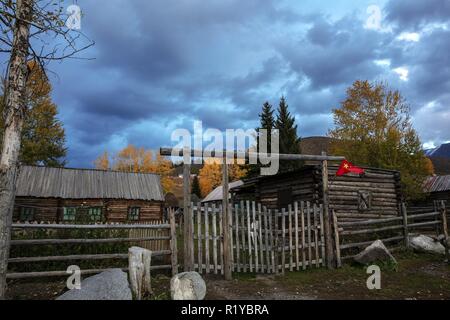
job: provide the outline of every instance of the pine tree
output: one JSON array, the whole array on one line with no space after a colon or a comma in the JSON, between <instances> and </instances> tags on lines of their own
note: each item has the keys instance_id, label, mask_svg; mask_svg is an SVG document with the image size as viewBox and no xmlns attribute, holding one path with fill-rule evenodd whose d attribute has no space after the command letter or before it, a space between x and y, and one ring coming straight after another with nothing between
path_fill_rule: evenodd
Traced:
<instances>
[{"instance_id":1,"label":"pine tree","mask_svg":"<svg viewBox=\"0 0 450 320\"><path fill-rule=\"evenodd\" d=\"M271 104L266 101L263 105L261 114L259 114L260 123L260 127L256 129L257 135L257 147L255 151L261 152L260 143L259 136L260 138L260 129L266 129L267 139L267 147L266 152L271 152L271 134L272 130L275 126L274 111ZM261 165L259 162L256 164L249 164L245 166L247 174L246 178L257 176L261 173L260 172Z\"/></svg>"},{"instance_id":2,"label":"pine tree","mask_svg":"<svg viewBox=\"0 0 450 320\"><path fill-rule=\"evenodd\" d=\"M193 194L197 195L200 200L202 198L200 186L199 180L197 175L195 175L193 180L191 190L191 194Z\"/></svg>"},{"instance_id":3,"label":"pine tree","mask_svg":"<svg viewBox=\"0 0 450 320\"><path fill-rule=\"evenodd\" d=\"M301 153L300 146L300 139L297 135L297 126L295 123L295 117L291 115L288 109L288 104L286 103L286 99L282 96L279 104L277 118L275 123L275 127L279 130L279 153L284 154L297 154ZM288 160L280 161L280 172L284 172L294 170L299 168L303 165L303 161L296 161Z\"/></svg>"}]
</instances>

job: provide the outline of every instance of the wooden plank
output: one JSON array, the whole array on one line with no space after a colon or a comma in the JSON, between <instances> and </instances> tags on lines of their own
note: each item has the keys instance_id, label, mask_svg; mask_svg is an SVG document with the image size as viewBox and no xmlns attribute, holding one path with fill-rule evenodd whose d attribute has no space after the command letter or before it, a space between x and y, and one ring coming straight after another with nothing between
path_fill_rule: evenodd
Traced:
<instances>
[{"instance_id":1,"label":"wooden plank","mask_svg":"<svg viewBox=\"0 0 450 320\"><path fill-rule=\"evenodd\" d=\"M274 236L274 242L275 240L274 246L275 244L274 251L275 273L277 274L279 271L279 263L278 265L279 259L279 254L278 256L279 248L279 222L278 224L279 220L278 209L276 209L274 215L274 232L273 230Z\"/></svg>"},{"instance_id":2,"label":"wooden plank","mask_svg":"<svg viewBox=\"0 0 450 320\"><path fill-rule=\"evenodd\" d=\"M285 210L283 207L282 212L282 223L281 221L282 227L282 236L281 245L282 250L281 253L282 265L281 263L282 270L281 270L283 275L285 272L285 246L286 242L285 235L285 227L286 223L285 218Z\"/></svg>"},{"instance_id":3,"label":"wooden plank","mask_svg":"<svg viewBox=\"0 0 450 320\"><path fill-rule=\"evenodd\" d=\"M208 208L209 206L206 202L204 205L204 213L205 217L204 221L205 227L205 234L204 239L205 237L205 271L207 275L210 271L210 257L209 238L209 212Z\"/></svg>"},{"instance_id":4,"label":"wooden plank","mask_svg":"<svg viewBox=\"0 0 450 320\"><path fill-rule=\"evenodd\" d=\"M246 208L247 226L248 248L249 266L250 270L248 271L253 272L253 265L252 248L251 231L250 212L250 203L248 200L246 203Z\"/></svg>"},{"instance_id":5,"label":"wooden plank","mask_svg":"<svg viewBox=\"0 0 450 320\"><path fill-rule=\"evenodd\" d=\"M216 208L215 204L212 204L212 214L211 212L212 218L212 240L213 250L212 252L213 256L214 274L218 274L218 265L217 246L217 229L216 214L217 216Z\"/></svg>"},{"instance_id":6,"label":"wooden plank","mask_svg":"<svg viewBox=\"0 0 450 320\"><path fill-rule=\"evenodd\" d=\"M400 210L401 209L403 221L403 229L404 243L406 248L409 248L409 241L408 222L408 217L405 203L403 202L399 205L401 206Z\"/></svg>"},{"instance_id":7,"label":"wooden plank","mask_svg":"<svg viewBox=\"0 0 450 320\"><path fill-rule=\"evenodd\" d=\"M321 203L319 207L320 227L320 237L321 245L322 265L324 266L326 265L325 256L325 247L324 234L323 207Z\"/></svg>"},{"instance_id":8,"label":"wooden plank","mask_svg":"<svg viewBox=\"0 0 450 320\"><path fill-rule=\"evenodd\" d=\"M202 250L203 252L202 243L202 229L203 227L201 223L201 217L202 215L201 208L198 207L195 209L197 213L197 238L198 242L197 246L197 250L198 262L197 260L198 267L198 271L201 275L203 271L202 269L203 263Z\"/></svg>"},{"instance_id":9,"label":"wooden plank","mask_svg":"<svg viewBox=\"0 0 450 320\"><path fill-rule=\"evenodd\" d=\"M258 203L257 216L258 225L259 241L259 247L260 253L259 251L260 263L260 270L263 274L265 270L264 266L263 247L263 243L262 224L262 207L260 203Z\"/></svg>"},{"instance_id":10,"label":"wooden plank","mask_svg":"<svg viewBox=\"0 0 450 320\"><path fill-rule=\"evenodd\" d=\"M316 267L318 268L320 266L319 261L319 248L318 229L318 214L317 205L315 204L313 204L313 210L314 236L315 256Z\"/></svg>"},{"instance_id":11,"label":"wooden plank","mask_svg":"<svg viewBox=\"0 0 450 320\"><path fill-rule=\"evenodd\" d=\"M398 221L402 221L403 219L403 217L390 217L392 218L375 219L363 220L359 221L343 222L339 222L339 227L358 226L365 225L380 224L385 223Z\"/></svg>"},{"instance_id":12,"label":"wooden plank","mask_svg":"<svg viewBox=\"0 0 450 320\"><path fill-rule=\"evenodd\" d=\"M239 218L238 214L239 210L239 205L237 204L235 204L235 210L234 214L235 218L234 224L233 224L235 228L235 248L236 246L235 255L235 261L237 273L241 271L240 260L240 250L239 227Z\"/></svg>"},{"instance_id":13,"label":"wooden plank","mask_svg":"<svg viewBox=\"0 0 450 320\"><path fill-rule=\"evenodd\" d=\"M224 256L223 252L224 248L223 243L223 213L222 206L220 206L219 209L218 213L219 217L219 232L218 236L219 242L219 262L218 262L221 267L220 269L219 269L222 275L224 274ZM230 212L230 216L231 218L231 214Z\"/></svg>"},{"instance_id":14,"label":"wooden plank","mask_svg":"<svg viewBox=\"0 0 450 320\"><path fill-rule=\"evenodd\" d=\"M302 200L301 205L301 223L302 241L302 269L305 270L306 268L306 256L305 247L306 243L305 232L305 212L304 203Z\"/></svg>"},{"instance_id":15,"label":"wooden plank","mask_svg":"<svg viewBox=\"0 0 450 320\"><path fill-rule=\"evenodd\" d=\"M288 222L289 240L289 255L290 253L289 260L289 270L292 271L293 271L293 244L292 225L292 207L290 203L288 206L288 214L289 212L288 218Z\"/></svg>"},{"instance_id":16,"label":"wooden plank","mask_svg":"<svg viewBox=\"0 0 450 320\"><path fill-rule=\"evenodd\" d=\"M309 201L305 204L307 204L306 208L307 226L307 231L308 251L308 266L311 266L312 264L312 242L311 223L311 212L310 203Z\"/></svg>"},{"instance_id":17,"label":"wooden plank","mask_svg":"<svg viewBox=\"0 0 450 320\"><path fill-rule=\"evenodd\" d=\"M194 218L193 203L191 203L189 210L190 219L190 223L189 232L190 232L189 236L191 243L189 246L189 251L190 249L189 256L189 269L193 271L195 271L194 266L195 255L194 246L194 231L195 233L194 226Z\"/></svg>"},{"instance_id":18,"label":"wooden plank","mask_svg":"<svg viewBox=\"0 0 450 320\"><path fill-rule=\"evenodd\" d=\"M266 207L264 205L263 210L264 229L265 251L265 261L266 265L265 266L266 272L269 273L270 271L271 262L269 246L269 236L268 215L268 211Z\"/></svg>"},{"instance_id":19,"label":"wooden plank","mask_svg":"<svg viewBox=\"0 0 450 320\"><path fill-rule=\"evenodd\" d=\"M300 270L299 253L299 237L298 218L298 202L295 202L294 205L294 216L295 242L295 246L296 266L296 270L298 271Z\"/></svg>"},{"instance_id":20,"label":"wooden plank","mask_svg":"<svg viewBox=\"0 0 450 320\"><path fill-rule=\"evenodd\" d=\"M333 226L335 238L336 256L336 263L338 268L342 267L341 266L341 254L340 243L339 234L337 217L334 211L335 210L332 210Z\"/></svg>"},{"instance_id":21,"label":"wooden plank","mask_svg":"<svg viewBox=\"0 0 450 320\"><path fill-rule=\"evenodd\" d=\"M152 241L161 240L170 240L170 236L163 236L159 237L153 237L131 238L115 238L93 239L40 239L18 240L11 240L11 245L43 245L66 244L90 244L109 243L132 242Z\"/></svg>"},{"instance_id":22,"label":"wooden plank","mask_svg":"<svg viewBox=\"0 0 450 320\"><path fill-rule=\"evenodd\" d=\"M258 233L257 229L256 210L256 205L255 201L252 201L252 228L252 237L254 253L255 261L255 272L258 272L259 267L259 263L258 244Z\"/></svg>"},{"instance_id":23,"label":"wooden plank","mask_svg":"<svg viewBox=\"0 0 450 320\"><path fill-rule=\"evenodd\" d=\"M189 163L183 163L183 207L184 229L184 237L183 242L184 246L183 259L184 271L192 271L192 268L190 256L190 246L192 245L193 241L190 236L191 232L192 218L190 215L191 210L190 209L191 200L190 199L190 168L191 168Z\"/></svg>"},{"instance_id":24,"label":"wooden plank","mask_svg":"<svg viewBox=\"0 0 450 320\"><path fill-rule=\"evenodd\" d=\"M242 245L242 257L243 271L246 272L247 272L247 268L248 254L246 254L246 244L245 239L246 241L245 231L247 230L245 226L245 216L246 212L244 203L245 202L241 201L241 227Z\"/></svg>"},{"instance_id":25,"label":"wooden plank","mask_svg":"<svg viewBox=\"0 0 450 320\"><path fill-rule=\"evenodd\" d=\"M329 191L328 180L328 164L326 159L322 163L322 197L323 197L322 201L324 213L324 226L326 246L326 262L329 269L333 268L332 264L333 256L332 240L331 229L331 223L329 211L329 202L328 195ZM326 152L322 152L322 156L326 156Z\"/></svg>"},{"instance_id":26,"label":"wooden plank","mask_svg":"<svg viewBox=\"0 0 450 320\"><path fill-rule=\"evenodd\" d=\"M274 273L276 272L275 266L275 262L274 243L274 235L273 224L272 211L270 210L268 210L269 228L269 232L270 248L271 268L271 272Z\"/></svg>"},{"instance_id":27,"label":"wooden plank","mask_svg":"<svg viewBox=\"0 0 450 320\"><path fill-rule=\"evenodd\" d=\"M233 204L229 203L229 208L228 212L229 224L228 222L229 227L229 231L230 253L230 264L231 272L235 271L234 251L233 229L233 210L232 205ZM220 223L221 229L221 241L220 239L221 247L221 255L220 253L221 260L221 264L223 267L224 263L224 255L223 238L224 240L223 233L223 223L224 222ZM225 271L224 267L222 270L221 268L221 272L224 276Z\"/></svg>"},{"instance_id":28,"label":"wooden plank","mask_svg":"<svg viewBox=\"0 0 450 320\"><path fill-rule=\"evenodd\" d=\"M230 240L229 209L229 195L228 166L226 157L224 157L222 167L222 195L223 225L223 240L224 252L223 256L224 262L224 276L226 280L232 280L232 272L231 267L232 263L231 258L231 244Z\"/></svg>"},{"instance_id":29,"label":"wooden plank","mask_svg":"<svg viewBox=\"0 0 450 320\"><path fill-rule=\"evenodd\" d=\"M153 225L149 224L115 224L117 223L83 225L81 224L77 225L71 224L66 224L28 223L24 223L20 224L16 223L11 225L13 229L170 229L170 224L167 223L163 224L157 224Z\"/></svg>"},{"instance_id":30,"label":"wooden plank","mask_svg":"<svg viewBox=\"0 0 450 320\"><path fill-rule=\"evenodd\" d=\"M170 232L170 236L171 258L172 272L172 276L178 273L178 265L177 258L178 260L177 254L178 256L177 245L176 223L175 218L175 211L172 207L169 210L169 219L171 227ZM153 256L153 251L152 254Z\"/></svg>"},{"instance_id":31,"label":"wooden plank","mask_svg":"<svg viewBox=\"0 0 450 320\"><path fill-rule=\"evenodd\" d=\"M371 241L366 241L355 243L348 243L341 245L340 246L341 251L345 249L354 248L365 247L373 243L375 241L373 240L369 240ZM404 238L404 236L402 234L401 236L397 236L388 238L382 238L378 239L385 243L396 241L405 239Z\"/></svg>"}]
</instances>

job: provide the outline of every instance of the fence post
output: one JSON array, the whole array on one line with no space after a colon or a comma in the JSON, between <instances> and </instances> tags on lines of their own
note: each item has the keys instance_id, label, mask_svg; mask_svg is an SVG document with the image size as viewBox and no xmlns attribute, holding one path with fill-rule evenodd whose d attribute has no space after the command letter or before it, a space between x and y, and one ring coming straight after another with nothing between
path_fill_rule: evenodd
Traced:
<instances>
[{"instance_id":1,"label":"fence post","mask_svg":"<svg viewBox=\"0 0 450 320\"><path fill-rule=\"evenodd\" d=\"M329 212L328 189L328 165L327 160L322 160L322 186L323 200L324 220L326 248L326 261L328 269L333 269L333 262L332 264L333 258L332 238L331 229L331 221ZM322 156L326 156L326 152L322 152Z\"/></svg>"},{"instance_id":2,"label":"fence post","mask_svg":"<svg viewBox=\"0 0 450 320\"><path fill-rule=\"evenodd\" d=\"M232 280L231 259L231 247L230 234L229 203L228 194L229 196L228 175L228 169L227 158L226 155L223 159L222 170L222 188L223 194L222 205L223 217L222 221L223 225L223 257L224 263L222 267L224 268L224 276L226 280Z\"/></svg>"},{"instance_id":3,"label":"fence post","mask_svg":"<svg viewBox=\"0 0 450 320\"><path fill-rule=\"evenodd\" d=\"M339 269L342 265L341 260L340 243L339 232L337 217L336 214L334 210L332 210L332 214L334 231L335 238L336 256L336 264Z\"/></svg>"},{"instance_id":4,"label":"fence post","mask_svg":"<svg viewBox=\"0 0 450 320\"><path fill-rule=\"evenodd\" d=\"M447 215L445 203L444 201L441 201L441 206L442 224L442 228L444 237L443 242L445 250L445 255L448 263L450 263L449 242L448 227L447 222L447 218L446 213Z\"/></svg>"},{"instance_id":5,"label":"fence post","mask_svg":"<svg viewBox=\"0 0 450 320\"><path fill-rule=\"evenodd\" d=\"M406 206L404 202L401 203L401 209L400 207L403 217L403 230L405 245L406 248L409 248L409 240L408 223L408 219Z\"/></svg>"},{"instance_id":6,"label":"fence post","mask_svg":"<svg viewBox=\"0 0 450 320\"><path fill-rule=\"evenodd\" d=\"M177 247L177 235L176 230L175 211L173 208L169 208L170 229L170 234L171 238L170 242L171 250L171 259L172 271L172 275L174 275L178 273L178 269L177 254L178 256Z\"/></svg>"},{"instance_id":7,"label":"fence post","mask_svg":"<svg viewBox=\"0 0 450 320\"><path fill-rule=\"evenodd\" d=\"M184 234L184 271L193 271L193 256L191 255L193 243L193 226L191 206L190 195L190 163L186 163L184 159L183 170L183 206L184 228L183 230Z\"/></svg>"}]
</instances>

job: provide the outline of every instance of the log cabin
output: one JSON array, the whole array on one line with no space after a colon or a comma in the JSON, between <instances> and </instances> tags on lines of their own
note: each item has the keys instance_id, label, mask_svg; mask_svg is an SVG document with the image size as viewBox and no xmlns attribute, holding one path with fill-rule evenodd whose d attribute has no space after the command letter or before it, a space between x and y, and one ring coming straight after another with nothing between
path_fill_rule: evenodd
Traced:
<instances>
[{"instance_id":1,"label":"log cabin","mask_svg":"<svg viewBox=\"0 0 450 320\"><path fill-rule=\"evenodd\" d=\"M352 174L336 177L337 165L328 165L329 205L330 210L334 210L340 221L352 221L362 219L387 217L400 215L399 206L402 200L400 177L399 172L390 170L364 167L366 173L360 176ZM322 169L320 165L307 165L298 170L270 176L262 176L245 180L243 185L230 189L233 201L249 200L256 201L270 209L285 209L296 201L307 201L322 204Z\"/></svg>"},{"instance_id":2,"label":"log cabin","mask_svg":"<svg viewBox=\"0 0 450 320\"><path fill-rule=\"evenodd\" d=\"M91 169L54 168L38 166L21 166L16 185L16 196L13 217L13 221L37 221L66 222L82 221L103 222L139 222L157 220L161 220L163 216L164 198L159 175L146 173L132 173Z\"/></svg>"}]
</instances>

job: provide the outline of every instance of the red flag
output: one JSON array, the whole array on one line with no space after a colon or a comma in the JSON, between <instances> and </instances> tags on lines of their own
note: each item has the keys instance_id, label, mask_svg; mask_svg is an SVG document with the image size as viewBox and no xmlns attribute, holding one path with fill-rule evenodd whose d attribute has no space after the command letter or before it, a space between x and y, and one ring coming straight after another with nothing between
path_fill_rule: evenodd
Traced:
<instances>
[{"instance_id":1,"label":"red flag","mask_svg":"<svg viewBox=\"0 0 450 320\"><path fill-rule=\"evenodd\" d=\"M363 169L359 167L355 166L351 163L346 160L343 160L341 164L336 173L336 176L341 176L348 173L364 174L364 169Z\"/></svg>"}]
</instances>

